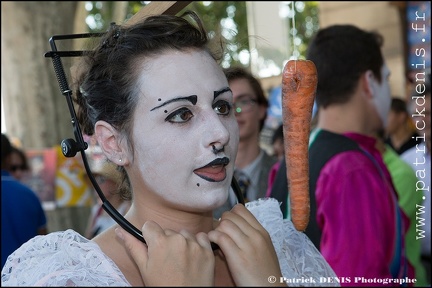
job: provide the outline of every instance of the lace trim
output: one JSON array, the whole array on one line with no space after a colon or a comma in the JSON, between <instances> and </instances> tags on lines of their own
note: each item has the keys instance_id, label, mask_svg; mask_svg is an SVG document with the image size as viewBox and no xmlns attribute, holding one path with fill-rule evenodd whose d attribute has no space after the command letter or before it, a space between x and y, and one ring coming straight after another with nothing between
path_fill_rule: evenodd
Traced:
<instances>
[{"instance_id":1,"label":"lace trim","mask_svg":"<svg viewBox=\"0 0 432 288\"><path fill-rule=\"evenodd\" d=\"M9 257L2 271L1 281L3 286L130 286L125 278L114 262L103 253L97 244L85 238L73 230L70 229L63 232L54 232L44 236L36 236L24 244L11 255Z\"/></svg>"},{"instance_id":2,"label":"lace trim","mask_svg":"<svg viewBox=\"0 0 432 288\"><path fill-rule=\"evenodd\" d=\"M69 229L63 232L53 232L44 236L37 236L27 242L9 256L2 271L1 280L2 286L131 286L115 263L103 253L97 244L85 238L73 230ZM291 221L283 219L278 200L271 198L265 198L246 203L246 206L267 230L271 236L285 280L289 286L322 286L319 281L320 277L336 277L334 272L306 235L296 230ZM339 286L339 283L325 283L326 286ZM310 279L316 281L311 283ZM309 279L305 284L305 279Z\"/></svg>"},{"instance_id":3,"label":"lace trim","mask_svg":"<svg viewBox=\"0 0 432 288\"><path fill-rule=\"evenodd\" d=\"M284 219L280 208L280 204L275 198L262 198L255 201L246 203L246 206L269 233L278 256L279 261L283 276L289 286L300 287L298 286L313 287L324 286L321 282L321 277L336 277L336 274L315 246L305 234L296 230L292 222L288 219ZM340 283L325 283L325 286L330 286L339 287Z\"/></svg>"}]
</instances>

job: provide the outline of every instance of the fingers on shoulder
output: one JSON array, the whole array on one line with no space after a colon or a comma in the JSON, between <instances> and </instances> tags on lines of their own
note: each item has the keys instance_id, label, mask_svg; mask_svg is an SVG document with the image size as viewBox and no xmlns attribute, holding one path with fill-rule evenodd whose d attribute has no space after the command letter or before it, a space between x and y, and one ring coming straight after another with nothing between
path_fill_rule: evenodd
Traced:
<instances>
[{"instance_id":1,"label":"fingers on shoulder","mask_svg":"<svg viewBox=\"0 0 432 288\"><path fill-rule=\"evenodd\" d=\"M227 211L222 215L221 219L229 219L238 225L244 225L245 222L257 230L265 230L263 227L251 212L242 204L237 204L230 210L232 211Z\"/></svg>"}]
</instances>

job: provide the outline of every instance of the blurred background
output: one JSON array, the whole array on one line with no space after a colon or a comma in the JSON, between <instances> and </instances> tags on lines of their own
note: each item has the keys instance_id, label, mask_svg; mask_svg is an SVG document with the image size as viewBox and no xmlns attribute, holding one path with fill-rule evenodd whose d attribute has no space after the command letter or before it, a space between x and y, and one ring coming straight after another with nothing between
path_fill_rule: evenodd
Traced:
<instances>
[{"instance_id":1,"label":"blurred background","mask_svg":"<svg viewBox=\"0 0 432 288\"><path fill-rule=\"evenodd\" d=\"M106 31L112 21L121 25L150 2L143 1L45 1L29 2L1 1L1 118L2 132L7 134L15 145L25 150L29 157L32 170L27 177L27 182L38 194L43 202L48 217L49 231L71 228L83 234L92 202L92 189L88 184L80 155L69 159L63 156L59 145L63 139L74 137L68 106L60 90L50 59L43 56L50 50L49 38L56 35ZM196 11L201 17L212 38L221 35L227 45L227 53L221 64L225 67L239 65L246 67L259 77L270 101L266 125L262 132L262 147L270 149L269 141L274 130L281 122L281 72L288 59L304 59L309 40L319 28L335 24L353 24L365 29L378 31L385 37L383 53L391 72L390 84L393 94L408 100L417 75L430 71L430 1L424 1L259 1L195 1L182 8ZM73 80L73 68L76 58L62 58L64 68L71 84ZM60 50L81 50L85 45L82 41L65 42L63 47L56 47ZM100 152L92 139L86 138L90 145L89 153L96 158Z\"/></svg>"}]
</instances>

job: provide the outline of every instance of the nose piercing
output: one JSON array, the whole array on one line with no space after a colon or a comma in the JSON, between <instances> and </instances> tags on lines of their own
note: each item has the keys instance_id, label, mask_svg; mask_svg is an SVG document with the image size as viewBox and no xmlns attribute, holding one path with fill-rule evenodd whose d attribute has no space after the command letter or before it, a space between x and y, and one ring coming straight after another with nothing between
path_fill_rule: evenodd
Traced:
<instances>
[{"instance_id":1,"label":"nose piercing","mask_svg":"<svg viewBox=\"0 0 432 288\"><path fill-rule=\"evenodd\" d=\"M213 153L216 154L217 154L224 151L224 146L223 146L219 149L216 148L215 145L212 145Z\"/></svg>"}]
</instances>

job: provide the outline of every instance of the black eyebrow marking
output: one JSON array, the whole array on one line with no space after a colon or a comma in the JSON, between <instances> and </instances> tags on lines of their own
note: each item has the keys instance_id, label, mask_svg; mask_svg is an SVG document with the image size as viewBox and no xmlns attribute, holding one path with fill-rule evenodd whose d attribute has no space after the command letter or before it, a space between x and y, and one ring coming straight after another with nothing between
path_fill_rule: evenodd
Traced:
<instances>
[{"instance_id":1,"label":"black eyebrow marking","mask_svg":"<svg viewBox=\"0 0 432 288\"><path fill-rule=\"evenodd\" d=\"M232 92L230 88L229 87L225 87L217 91L214 91L214 99L218 97L219 95L224 93L227 92Z\"/></svg>"},{"instance_id":2,"label":"black eyebrow marking","mask_svg":"<svg viewBox=\"0 0 432 288\"><path fill-rule=\"evenodd\" d=\"M197 101L197 95L190 95L192 96L188 96L182 97L174 98L163 103L162 104L151 109L150 111L152 111L159 108L164 106L170 103L180 101L185 101L185 100L190 102L194 105L196 105Z\"/></svg>"}]
</instances>

